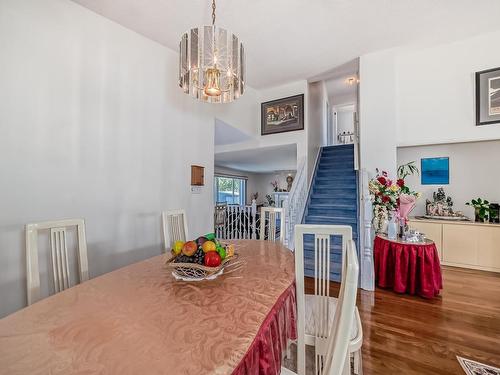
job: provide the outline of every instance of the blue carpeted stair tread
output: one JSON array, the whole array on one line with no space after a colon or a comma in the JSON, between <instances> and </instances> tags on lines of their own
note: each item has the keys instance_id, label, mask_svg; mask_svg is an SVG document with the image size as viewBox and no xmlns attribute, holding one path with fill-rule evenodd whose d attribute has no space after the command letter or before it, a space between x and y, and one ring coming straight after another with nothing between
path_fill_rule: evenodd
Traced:
<instances>
[{"instance_id":1,"label":"blue carpeted stair tread","mask_svg":"<svg viewBox=\"0 0 500 375\"><path fill-rule=\"evenodd\" d=\"M319 160L314 174L312 186L310 191L303 222L310 224L325 224L348 225L352 227L353 237L357 244L358 236L358 200L357 173L354 169L354 145L343 145L331 146L322 148ZM335 235L330 242L330 275L332 280L340 281L341 265L341 237ZM314 277L314 242L313 237L304 236L305 275Z\"/></svg>"}]
</instances>

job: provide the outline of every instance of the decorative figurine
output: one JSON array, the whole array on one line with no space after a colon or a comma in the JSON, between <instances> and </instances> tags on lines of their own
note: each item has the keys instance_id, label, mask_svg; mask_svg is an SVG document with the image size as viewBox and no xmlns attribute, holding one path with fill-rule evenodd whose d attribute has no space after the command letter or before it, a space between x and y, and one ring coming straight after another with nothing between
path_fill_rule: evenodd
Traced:
<instances>
[{"instance_id":1,"label":"decorative figurine","mask_svg":"<svg viewBox=\"0 0 500 375\"><path fill-rule=\"evenodd\" d=\"M290 192L292 187L292 184L294 180L293 176L290 174L289 174L286 179L287 185L287 191Z\"/></svg>"},{"instance_id":2,"label":"decorative figurine","mask_svg":"<svg viewBox=\"0 0 500 375\"><path fill-rule=\"evenodd\" d=\"M426 217L431 218L440 218L469 219L464 216L462 212L453 212L453 201L451 197L446 195L444 191L444 188L440 187L437 191L433 193L433 201L426 199Z\"/></svg>"}]
</instances>

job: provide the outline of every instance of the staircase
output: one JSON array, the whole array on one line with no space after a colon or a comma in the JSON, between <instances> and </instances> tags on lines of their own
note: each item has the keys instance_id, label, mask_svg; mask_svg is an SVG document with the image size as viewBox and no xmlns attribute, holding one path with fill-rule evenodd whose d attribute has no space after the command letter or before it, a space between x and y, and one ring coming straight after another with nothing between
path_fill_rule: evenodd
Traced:
<instances>
[{"instance_id":1,"label":"staircase","mask_svg":"<svg viewBox=\"0 0 500 375\"><path fill-rule=\"evenodd\" d=\"M304 215L303 224L326 224L349 225L353 228L353 238L358 248L358 192L357 173L354 167L354 144L323 147L321 149ZM341 237L335 237L331 240L330 261L330 280L340 281L341 271ZM314 240L312 236L304 236L304 253L305 275L314 277Z\"/></svg>"}]
</instances>

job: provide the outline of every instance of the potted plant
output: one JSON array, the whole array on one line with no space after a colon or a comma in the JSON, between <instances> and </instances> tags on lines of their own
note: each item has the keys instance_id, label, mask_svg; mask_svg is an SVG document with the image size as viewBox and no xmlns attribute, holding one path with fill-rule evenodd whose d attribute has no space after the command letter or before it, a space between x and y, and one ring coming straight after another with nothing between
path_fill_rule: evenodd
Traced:
<instances>
[{"instance_id":1,"label":"potted plant","mask_svg":"<svg viewBox=\"0 0 500 375\"><path fill-rule=\"evenodd\" d=\"M480 198L477 198L465 203L466 205L474 207L475 211L475 221L478 222L484 222L488 220L489 216L490 209L490 205L488 201Z\"/></svg>"}]
</instances>

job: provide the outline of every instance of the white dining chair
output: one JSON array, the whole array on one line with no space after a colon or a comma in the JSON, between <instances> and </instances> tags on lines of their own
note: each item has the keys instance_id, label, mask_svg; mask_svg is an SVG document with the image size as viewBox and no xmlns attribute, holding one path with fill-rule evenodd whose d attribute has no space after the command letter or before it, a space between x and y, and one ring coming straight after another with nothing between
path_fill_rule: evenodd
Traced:
<instances>
[{"instance_id":1,"label":"white dining chair","mask_svg":"<svg viewBox=\"0 0 500 375\"><path fill-rule=\"evenodd\" d=\"M26 234L27 290L28 306L40 299L40 277L38 261L38 232L42 230L49 230L53 280L55 293L57 293L70 287L70 277L69 260L67 246L67 228L76 227L77 237L77 246L79 274L79 283L87 281L89 277L87 252L84 219L69 219L65 220L51 221L38 223L26 224Z\"/></svg>"},{"instance_id":2,"label":"white dining chair","mask_svg":"<svg viewBox=\"0 0 500 375\"><path fill-rule=\"evenodd\" d=\"M162 227L164 242L164 247L165 251L169 251L173 245L177 241L186 241L188 237L188 231L187 218L186 213L184 209L179 209L175 210L170 210L162 212Z\"/></svg>"},{"instance_id":3,"label":"white dining chair","mask_svg":"<svg viewBox=\"0 0 500 375\"><path fill-rule=\"evenodd\" d=\"M267 240L272 241L279 241L283 243L285 236L285 222L283 212L283 208L266 207L262 207L260 214L260 239L262 240L266 239L266 233L267 235ZM277 237L277 230L279 224L279 237Z\"/></svg>"},{"instance_id":4,"label":"white dining chair","mask_svg":"<svg viewBox=\"0 0 500 375\"><path fill-rule=\"evenodd\" d=\"M298 319L303 325L303 338L305 345L315 346L315 363L317 367L328 353L328 339L331 328L335 323L340 309L343 288L348 274L345 269L349 267L348 254L353 251L356 265L357 261L356 248L352 239L352 230L350 226L325 225L297 225L295 231L296 235L295 244L295 257L297 284ZM342 274L341 291L338 299L330 296L330 242L333 236L342 236ZM358 373L362 372L361 360L362 328L358 310L354 305L350 322L348 353L349 357L346 363L347 371L350 375L350 355L354 355L354 370ZM314 295L305 295L303 286L304 270L304 234L314 235Z\"/></svg>"}]
</instances>

